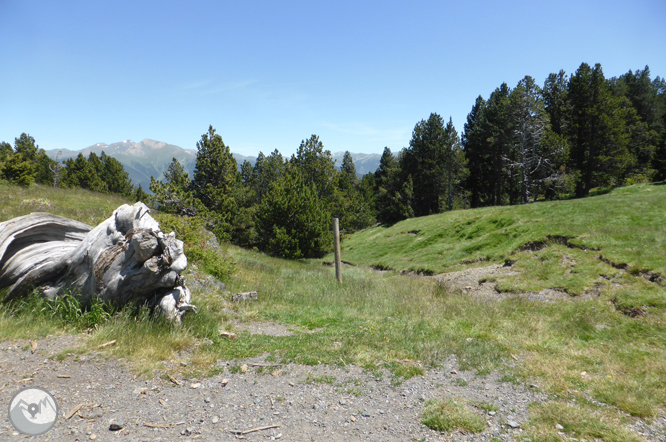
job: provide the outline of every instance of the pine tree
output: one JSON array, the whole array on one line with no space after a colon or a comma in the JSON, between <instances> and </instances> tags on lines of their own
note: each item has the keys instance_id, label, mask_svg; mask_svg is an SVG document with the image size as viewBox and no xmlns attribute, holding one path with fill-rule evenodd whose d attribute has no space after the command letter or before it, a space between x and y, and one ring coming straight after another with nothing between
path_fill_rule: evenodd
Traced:
<instances>
[{"instance_id":1,"label":"pine tree","mask_svg":"<svg viewBox=\"0 0 666 442\"><path fill-rule=\"evenodd\" d=\"M151 180L150 189L154 194L151 199L152 203L162 211L181 215L194 216L205 209L202 203L194 198L190 190L191 182L188 174L180 163L176 158L172 158L172 162L169 165L166 172L164 172L162 181L157 180L151 176Z\"/></svg>"},{"instance_id":2,"label":"pine tree","mask_svg":"<svg viewBox=\"0 0 666 442\"><path fill-rule=\"evenodd\" d=\"M75 159L71 158L65 161L64 175L61 184L64 187L77 187L103 193L109 191L105 184L98 176L93 165L85 159L81 152Z\"/></svg>"},{"instance_id":3,"label":"pine tree","mask_svg":"<svg viewBox=\"0 0 666 442\"><path fill-rule=\"evenodd\" d=\"M471 192L471 206L475 208L494 204L494 195L492 187L494 166L488 141L489 136L487 131L486 114L486 102L480 95L467 117L462 138L462 144L469 172L466 182L465 188Z\"/></svg>"},{"instance_id":4,"label":"pine tree","mask_svg":"<svg viewBox=\"0 0 666 442\"><path fill-rule=\"evenodd\" d=\"M15 138L15 143L14 148L15 152L21 154L23 161L34 161L38 151L39 147L35 143L35 138L25 133L23 133L17 138Z\"/></svg>"},{"instance_id":5,"label":"pine tree","mask_svg":"<svg viewBox=\"0 0 666 442\"><path fill-rule=\"evenodd\" d=\"M453 210L454 206L454 198L456 195L460 196L460 201L464 200L464 192L462 188L462 184L468 175L467 162L464 151L462 149L460 139L451 118L444 129L446 153L444 169L447 181L447 202L448 210Z\"/></svg>"},{"instance_id":6,"label":"pine tree","mask_svg":"<svg viewBox=\"0 0 666 442\"><path fill-rule=\"evenodd\" d=\"M366 193L362 192L361 186L361 182L358 178L351 154L347 151L344 155L341 167L339 182L339 188L335 195L334 209L332 215L339 219L340 229L344 232L353 232L372 225L376 221L372 197L368 198Z\"/></svg>"},{"instance_id":7,"label":"pine tree","mask_svg":"<svg viewBox=\"0 0 666 442\"><path fill-rule=\"evenodd\" d=\"M546 80L542 92L545 108L549 116L549 120L551 125L551 130L557 135L562 136L566 134L571 109L567 98L568 82L565 71L561 69L558 74L551 73Z\"/></svg>"},{"instance_id":8,"label":"pine tree","mask_svg":"<svg viewBox=\"0 0 666 442\"><path fill-rule=\"evenodd\" d=\"M494 198L493 205L504 205L507 201L511 203L518 199L519 187L512 181L506 162L514 160L511 148L513 144L513 130L511 117L510 88L504 83L492 93L487 103L485 111L485 117L489 157L492 164L491 168L492 176L491 187Z\"/></svg>"},{"instance_id":9,"label":"pine tree","mask_svg":"<svg viewBox=\"0 0 666 442\"><path fill-rule=\"evenodd\" d=\"M35 172L34 163L24 159L22 154L18 152L12 152L5 157L3 172L5 178L12 183L25 187L27 187L34 183L35 177L34 178Z\"/></svg>"},{"instance_id":10,"label":"pine tree","mask_svg":"<svg viewBox=\"0 0 666 442\"><path fill-rule=\"evenodd\" d=\"M375 190L375 193L381 185L385 187L390 171L398 167L397 160L388 147L385 147L378 167L374 174L374 183L376 187Z\"/></svg>"},{"instance_id":11,"label":"pine tree","mask_svg":"<svg viewBox=\"0 0 666 442\"><path fill-rule=\"evenodd\" d=\"M430 117L417 123L413 131L409 147L405 151L400 164L401 171L404 177L411 175L413 180L414 202L413 210L416 216L421 216L439 212L440 204L440 198L445 197L448 181L446 171L446 164L452 147L447 145L449 140L445 132L443 119L437 113L431 113Z\"/></svg>"},{"instance_id":12,"label":"pine tree","mask_svg":"<svg viewBox=\"0 0 666 442\"><path fill-rule=\"evenodd\" d=\"M122 195L130 195L136 193L136 191L132 185L131 179L121 163L116 159L108 155L107 156L103 150L99 158L101 164L96 165L98 175L106 184L109 191L110 192Z\"/></svg>"},{"instance_id":13,"label":"pine tree","mask_svg":"<svg viewBox=\"0 0 666 442\"><path fill-rule=\"evenodd\" d=\"M237 164L230 151L229 147L225 145L220 135L217 135L211 124L207 133L202 135L201 140L196 144L198 149L194 174L191 186L194 196L198 199L209 209L221 213L235 213L236 205L234 195L241 182Z\"/></svg>"},{"instance_id":14,"label":"pine tree","mask_svg":"<svg viewBox=\"0 0 666 442\"><path fill-rule=\"evenodd\" d=\"M143 191L141 184L140 183L136 189L135 189L133 193L133 197L135 202L142 202L146 203L151 198L148 194Z\"/></svg>"},{"instance_id":15,"label":"pine tree","mask_svg":"<svg viewBox=\"0 0 666 442\"><path fill-rule=\"evenodd\" d=\"M53 170L55 169L57 163L49 157L43 149L38 149L33 161L35 170L35 181L40 184L51 185L53 184L54 178Z\"/></svg>"},{"instance_id":16,"label":"pine tree","mask_svg":"<svg viewBox=\"0 0 666 442\"><path fill-rule=\"evenodd\" d=\"M357 185L358 179L356 169L354 164L353 159L349 151L346 151L343 156L340 173L341 172L339 185L341 190L346 190L352 188Z\"/></svg>"},{"instance_id":17,"label":"pine tree","mask_svg":"<svg viewBox=\"0 0 666 442\"><path fill-rule=\"evenodd\" d=\"M273 254L293 259L305 257L321 256L331 246L330 214L318 197L314 183L306 181L300 170L292 166L286 169L284 175L276 181L271 183L268 190L256 212L258 239L261 246Z\"/></svg>"},{"instance_id":18,"label":"pine tree","mask_svg":"<svg viewBox=\"0 0 666 442\"><path fill-rule=\"evenodd\" d=\"M211 124L207 133L203 134L197 145L197 155L194 176L190 188L195 199L197 199L215 215L211 217L210 226L219 239L231 239L231 233L234 227L239 210L237 199L238 193L241 189L241 178L237 164L230 151L229 147L225 145L220 135L216 134Z\"/></svg>"},{"instance_id":19,"label":"pine tree","mask_svg":"<svg viewBox=\"0 0 666 442\"><path fill-rule=\"evenodd\" d=\"M324 146L317 135L313 135L308 139L302 141L295 156L292 156L291 163L297 167L303 175L303 178L309 183L314 183L318 196L328 205L330 205L337 185L338 176L330 150L324 150Z\"/></svg>"},{"instance_id":20,"label":"pine tree","mask_svg":"<svg viewBox=\"0 0 666 442\"><path fill-rule=\"evenodd\" d=\"M265 156L261 151L259 154L254 168L256 177L254 187L257 197L257 203L261 203L263 197L268 191L269 186L271 182L274 182L281 178L286 168L286 163L280 152L276 149L269 156Z\"/></svg>"},{"instance_id":21,"label":"pine tree","mask_svg":"<svg viewBox=\"0 0 666 442\"><path fill-rule=\"evenodd\" d=\"M569 166L580 174L576 186L576 197L585 197L593 187L618 185L618 178L622 176L630 165L632 158L627 148L629 138L626 126L626 114L623 110L623 97L614 97L604 76L600 64L596 64L593 69L584 62L569 81L568 96L572 110L569 130L570 148Z\"/></svg>"},{"instance_id":22,"label":"pine tree","mask_svg":"<svg viewBox=\"0 0 666 442\"><path fill-rule=\"evenodd\" d=\"M410 174L406 179L402 179L402 173L400 166L401 161L393 156L389 148L386 147L380 160L380 165L375 175L375 183L377 187L376 194L377 220L382 223L391 224L414 216L413 206L414 193L413 182Z\"/></svg>"},{"instance_id":23,"label":"pine tree","mask_svg":"<svg viewBox=\"0 0 666 442\"><path fill-rule=\"evenodd\" d=\"M631 104L631 108L625 104L626 125L630 135L628 148L634 158L626 173L628 181L642 181L657 173L655 159L662 139L661 134L665 132L666 102L662 97L666 91L666 83L658 77L653 81L650 77L650 70L647 65L644 70L637 70L634 74L631 70L618 78L611 78L610 83L614 96L625 97Z\"/></svg>"}]
</instances>

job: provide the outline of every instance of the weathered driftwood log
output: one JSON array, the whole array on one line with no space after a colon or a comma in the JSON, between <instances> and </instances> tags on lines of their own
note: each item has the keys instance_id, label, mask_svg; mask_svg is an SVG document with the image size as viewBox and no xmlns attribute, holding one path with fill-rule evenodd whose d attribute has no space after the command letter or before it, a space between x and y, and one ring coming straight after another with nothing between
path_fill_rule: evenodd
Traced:
<instances>
[{"instance_id":1,"label":"weathered driftwood log","mask_svg":"<svg viewBox=\"0 0 666 442\"><path fill-rule=\"evenodd\" d=\"M47 213L34 213L0 223L0 289L9 287L3 300L24 296L35 288L50 300L69 292L85 304L95 297L121 305L136 301L150 303L169 318L178 322L185 312L197 309L191 303L190 292L180 275L187 265L182 241L176 239L174 232L166 235L160 230L159 225L149 214L149 208L139 202L131 206L124 205L115 210L112 216L94 228L80 222Z\"/></svg>"}]
</instances>

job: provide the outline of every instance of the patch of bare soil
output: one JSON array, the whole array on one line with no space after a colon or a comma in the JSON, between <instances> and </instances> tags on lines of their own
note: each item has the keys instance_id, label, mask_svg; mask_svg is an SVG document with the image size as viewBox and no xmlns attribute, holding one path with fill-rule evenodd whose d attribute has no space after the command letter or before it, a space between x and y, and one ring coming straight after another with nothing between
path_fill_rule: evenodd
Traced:
<instances>
[{"instance_id":1,"label":"patch of bare soil","mask_svg":"<svg viewBox=\"0 0 666 442\"><path fill-rule=\"evenodd\" d=\"M566 292L553 288L549 288L536 292L501 292L497 290L496 279L501 276L514 276L520 273L508 266L494 264L489 266L468 269L435 275L431 277L448 289L461 292L470 296L490 300L500 300L512 297L517 297L536 302L553 302L563 300L584 300L599 296L600 287L596 286L590 291L580 296L573 297Z\"/></svg>"},{"instance_id":2,"label":"patch of bare soil","mask_svg":"<svg viewBox=\"0 0 666 442\"><path fill-rule=\"evenodd\" d=\"M460 291L471 296L478 297L484 299L500 299L508 296L499 292L496 287L496 278L500 276L507 276L518 275L518 273L510 267L498 264L494 264L489 266L473 268L448 273L444 273L432 276L432 278L445 287L451 290Z\"/></svg>"},{"instance_id":3,"label":"patch of bare soil","mask_svg":"<svg viewBox=\"0 0 666 442\"><path fill-rule=\"evenodd\" d=\"M253 334L259 334L273 336L290 336L299 333L316 333L324 329L317 329L309 330L311 329L297 327L292 325L288 326L278 323L270 321L261 321L245 322L235 321L233 323L235 328L239 330L246 330Z\"/></svg>"}]
</instances>

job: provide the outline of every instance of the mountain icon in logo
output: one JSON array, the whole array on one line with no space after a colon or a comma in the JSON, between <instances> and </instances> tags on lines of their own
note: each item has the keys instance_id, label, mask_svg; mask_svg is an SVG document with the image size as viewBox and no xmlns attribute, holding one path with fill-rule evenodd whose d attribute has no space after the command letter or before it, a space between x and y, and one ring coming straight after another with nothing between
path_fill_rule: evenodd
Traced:
<instances>
[{"instance_id":1,"label":"mountain icon in logo","mask_svg":"<svg viewBox=\"0 0 666 442\"><path fill-rule=\"evenodd\" d=\"M52 394L46 390L39 387L29 387L21 390L14 395L10 403L9 410L9 419L16 430L24 434L33 436L43 434L50 430L54 425L57 419L58 413L57 404Z\"/></svg>"}]
</instances>

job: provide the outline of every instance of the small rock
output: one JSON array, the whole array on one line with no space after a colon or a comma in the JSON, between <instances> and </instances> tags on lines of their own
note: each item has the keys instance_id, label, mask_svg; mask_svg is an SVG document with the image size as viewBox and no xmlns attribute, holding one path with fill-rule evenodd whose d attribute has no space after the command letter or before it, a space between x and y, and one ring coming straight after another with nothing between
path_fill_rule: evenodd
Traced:
<instances>
[{"instance_id":1,"label":"small rock","mask_svg":"<svg viewBox=\"0 0 666 442\"><path fill-rule=\"evenodd\" d=\"M189 364L187 362L183 361L181 361L180 364L181 366L185 367Z\"/></svg>"},{"instance_id":2,"label":"small rock","mask_svg":"<svg viewBox=\"0 0 666 442\"><path fill-rule=\"evenodd\" d=\"M457 375L459 373L455 370L451 370L450 373L451 374Z\"/></svg>"},{"instance_id":3,"label":"small rock","mask_svg":"<svg viewBox=\"0 0 666 442\"><path fill-rule=\"evenodd\" d=\"M360 414L364 417L370 417L370 414L366 411L365 411Z\"/></svg>"},{"instance_id":4,"label":"small rock","mask_svg":"<svg viewBox=\"0 0 666 442\"><path fill-rule=\"evenodd\" d=\"M246 373L248 369L248 365L247 364L243 364L241 367L241 371L242 373Z\"/></svg>"},{"instance_id":5,"label":"small rock","mask_svg":"<svg viewBox=\"0 0 666 442\"><path fill-rule=\"evenodd\" d=\"M113 432L122 430L123 428L124 427L116 423L111 423L109 427L109 431L113 431Z\"/></svg>"},{"instance_id":6,"label":"small rock","mask_svg":"<svg viewBox=\"0 0 666 442\"><path fill-rule=\"evenodd\" d=\"M564 429L564 427L558 423L559 424L556 424L555 428L559 431L563 431Z\"/></svg>"},{"instance_id":7,"label":"small rock","mask_svg":"<svg viewBox=\"0 0 666 442\"><path fill-rule=\"evenodd\" d=\"M278 439L282 438L283 434L282 436L282 433L280 433L274 437L276 438L274 439Z\"/></svg>"},{"instance_id":8,"label":"small rock","mask_svg":"<svg viewBox=\"0 0 666 442\"><path fill-rule=\"evenodd\" d=\"M354 422L356 421L356 418L353 416L351 416L350 419L353 423Z\"/></svg>"},{"instance_id":9,"label":"small rock","mask_svg":"<svg viewBox=\"0 0 666 442\"><path fill-rule=\"evenodd\" d=\"M231 332L224 331L220 331L219 333L220 337L223 337L233 340L237 339L237 335L235 333Z\"/></svg>"},{"instance_id":10,"label":"small rock","mask_svg":"<svg viewBox=\"0 0 666 442\"><path fill-rule=\"evenodd\" d=\"M96 433L95 435L94 433L90 435L89 438L91 440L96 440L97 438Z\"/></svg>"},{"instance_id":11,"label":"small rock","mask_svg":"<svg viewBox=\"0 0 666 442\"><path fill-rule=\"evenodd\" d=\"M520 424L514 421L510 420L508 422L507 420L507 425L512 428L515 429L516 429L520 428Z\"/></svg>"},{"instance_id":12,"label":"small rock","mask_svg":"<svg viewBox=\"0 0 666 442\"><path fill-rule=\"evenodd\" d=\"M344 399L340 399L339 404L344 406L345 405L347 404L346 400Z\"/></svg>"},{"instance_id":13,"label":"small rock","mask_svg":"<svg viewBox=\"0 0 666 442\"><path fill-rule=\"evenodd\" d=\"M229 381L230 380L226 378L222 380L220 384L222 386L220 387L225 387L228 383Z\"/></svg>"},{"instance_id":14,"label":"small rock","mask_svg":"<svg viewBox=\"0 0 666 442\"><path fill-rule=\"evenodd\" d=\"M148 388L144 387L140 387L133 390L133 396L134 394L137 398L148 391Z\"/></svg>"},{"instance_id":15,"label":"small rock","mask_svg":"<svg viewBox=\"0 0 666 442\"><path fill-rule=\"evenodd\" d=\"M496 414L496 412L494 411L490 411L487 413L491 416L495 416Z\"/></svg>"},{"instance_id":16,"label":"small rock","mask_svg":"<svg viewBox=\"0 0 666 442\"><path fill-rule=\"evenodd\" d=\"M208 397L206 397L205 399L204 397L204 402L206 403L210 403L211 401L212 400Z\"/></svg>"},{"instance_id":17,"label":"small rock","mask_svg":"<svg viewBox=\"0 0 666 442\"><path fill-rule=\"evenodd\" d=\"M190 385L190 388L195 389L199 388L201 385L201 383L195 383Z\"/></svg>"},{"instance_id":18,"label":"small rock","mask_svg":"<svg viewBox=\"0 0 666 442\"><path fill-rule=\"evenodd\" d=\"M212 421L213 424L217 424L219 422L219 418L216 414L216 416L213 416Z\"/></svg>"},{"instance_id":19,"label":"small rock","mask_svg":"<svg viewBox=\"0 0 666 442\"><path fill-rule=\"evenodd\" d=\"M232 300L236 302L243 301L253 300L257 300L258 296L256 291L252 291L250 292L240 293L232 295Z\"/></svg>"}]
</instances>

